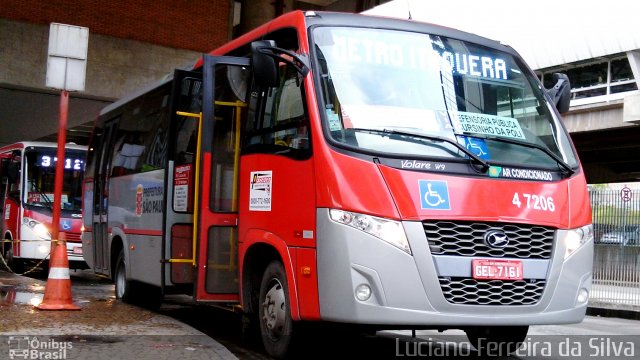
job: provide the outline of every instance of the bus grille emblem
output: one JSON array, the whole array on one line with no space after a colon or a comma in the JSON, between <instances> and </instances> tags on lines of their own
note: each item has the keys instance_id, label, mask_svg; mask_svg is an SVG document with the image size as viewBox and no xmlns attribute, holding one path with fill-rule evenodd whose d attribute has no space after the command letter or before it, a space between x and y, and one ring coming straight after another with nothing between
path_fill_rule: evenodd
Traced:
<instances>
[{"instance_id":1,"label":"bus grille emblem","mask_svg":"<svg viewBox=\"0 0 640 360\"><path fill-rule=\"evenodd\" d=\"M508 237L503 231L497 230L491 230L485 233L484 238L485 243L491 247L496 248L503 248L507 246L509 241Z\"/></svg>"}]
</instances>

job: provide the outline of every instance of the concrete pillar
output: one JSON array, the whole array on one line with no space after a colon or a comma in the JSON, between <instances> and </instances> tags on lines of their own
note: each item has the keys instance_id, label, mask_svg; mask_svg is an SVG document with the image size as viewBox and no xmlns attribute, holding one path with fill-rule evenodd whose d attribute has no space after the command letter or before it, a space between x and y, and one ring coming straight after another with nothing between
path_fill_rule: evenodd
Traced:
<instances>
[{"instance_id":1,"label":"concrete pillar","mask_svg":"<svg viewBox=\"0 0 640 360\"><path fill-rule=\"evenodd\" d=\"M275 18L276 16L276 8L282 3L282 13L293 11L293 0L246 0L242 3L241 16L241 22L239 26L239 32L237 35L243 34Z\"/></svg>"},{"instance_id":2,"label":"concrete pillar","mask_svg":"<svg viewBox=\"0 0 640 360\"><path fill-rule=\"evenodd\" d=\"M627 55L631 69L637 84L638 84L638 88L640 88L640 51L638 50L635 50L627 52Z\"/></svg>"}]
</instances>

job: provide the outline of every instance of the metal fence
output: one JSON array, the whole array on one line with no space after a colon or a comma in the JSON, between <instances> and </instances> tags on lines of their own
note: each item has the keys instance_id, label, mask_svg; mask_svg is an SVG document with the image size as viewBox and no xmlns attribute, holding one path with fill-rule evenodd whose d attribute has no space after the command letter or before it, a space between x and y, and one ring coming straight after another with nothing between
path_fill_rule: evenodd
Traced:
<instances>
[{"instance_id":1,"label":"metal fence","mask_svg":"<svg viewBox=\"0 0 640 360\"><path fill-rule=\"evenodd\" d=\"M593 215L595 249L592 292L590 298L590 306L629 310L640 310L640 190L632 190L627 187L617 190L593 187L589 189Z\"/></svg>"}]
</instances>

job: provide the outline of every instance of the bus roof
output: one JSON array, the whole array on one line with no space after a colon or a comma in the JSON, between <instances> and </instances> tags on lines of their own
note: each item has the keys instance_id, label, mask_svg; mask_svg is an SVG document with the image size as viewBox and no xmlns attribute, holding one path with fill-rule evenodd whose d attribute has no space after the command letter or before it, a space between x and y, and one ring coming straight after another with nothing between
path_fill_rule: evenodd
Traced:
<instances>
[{"instance_id":1,"label":"bus roof","mask_svg":"<svg viewBox=\"0 0 640 360\"><path fill-rule=\"evenodd\" d=\"M306 31L308 27L321 25L336 26L357 26L362 27L400 30L433 34L475 43L484 46L501 50L519 56L512 48L497 41L455 29L424 22L372 15L336 12L306 11L295 10L282 15L223 45L210 52L211 55L225 55L246 45L276 30L295 27L304 31L300 38L306 38ZM138 97L171 81L174 73L169 73L163 79L131 93L100 110L100 117ZM301 41L300 46L303 53L309 53L307 41ZM192 70L196 70L202 67L202 57L195 62Z\"/></svg>"},{"instance_id":2,"label":"bus roof","mask_svg":"<svg viewBox=\"0 0 640 360\"><path fill-rule=\"evenodd\" d=\"M494 40L470 33L455 29L425 22L372 15L337 12L307 11L303 12L298 10L287 13L258 27L210 52L211 55L225 55L273 31L284 28L291 28L292 24L300 29L306 29L310 27L322 25L331 26L354 26L372 28L404 30L405 31L426 33L433 34L475 43L486 47L495 48L512 53L516 53L512 48ZM302 53L308 53L307 43L303 41L300 45ZM199 68L202 64L201 58L193 68ZM300 35L306 37L304 33Z\"/></svg>"},{"instance_id":3,"label":"bus roof","mask_svg":"<svg viewBox=\"0 0 640 360\"><path fill-rule=\"evenodd\" d=\"M116 109L134 99L147 93L152 90L161 86L165 84L173 79L173 73L167 75L162 79L144 87L125 96L110 104L105 107L100 111L99 116L103 116L104 114L108 113L113 110Z\"/></svg>"},{"instance_id":4,"label":"bus roof","mask_svg":"<svg viewBox=\"0 0 640 360\"><path fill-rule=\"evenodd\" d=\"M4 152L18 149L22 149L33 146L33 147L56 148L58 147L58 144L54 142L30 141L21 141L1 147L0 152ZM87 150L87 146L74 144L75 143L65 143L65 149L78 150Z\"/></svg>"}]
</instances>

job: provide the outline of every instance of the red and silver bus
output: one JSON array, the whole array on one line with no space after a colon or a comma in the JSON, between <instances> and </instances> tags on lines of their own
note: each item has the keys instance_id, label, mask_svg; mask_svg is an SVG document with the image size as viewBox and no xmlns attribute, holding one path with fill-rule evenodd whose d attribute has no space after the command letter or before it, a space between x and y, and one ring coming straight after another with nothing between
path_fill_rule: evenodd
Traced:
<instances>
[{"instance_id":1,"label":"red and silver bus","mask_svg":"<svg viewBox=\"0 0 640 360\"><path fill-rule=\"evenodd\" d=\"M1 249L3 258L14 272L26 270L23 265L40 263L43 269L47 268L50 249L56 163L57 144L49 142L23 141L0 148L0 170L2 182L0 186L0 196L3 214L2 229L3 241ZM82 222L81 218L82 204L81 200L86 146L66 144L65 151L63 184L61 200L61 215L59 228L66 238L69 263L70 268L86 268L87 266L82 256L82 244L80 238Z\"/></svg>"},{"instance_id":2,"label":"red and silver bus","mask_svg":"<svg viewBox=\"0 0 640 360\"><path fill-rule=\"evenodd\" d=\"M593 244L590 206L583 169L559 114L568 108L568 82L560 73L556 89L547 92L514 49L479 36L429 24L351 14L295 11L284 15L202 57L190 71L176 70L172 77L110 105L100 113L89 149L84 194L84 258L95 271L114 278L117 297L129 302L157 302L164 293L192 294L196 301L231 305L258 321L266 351L277 358L286 355L296 322L326 322L365 325L383 329L404 328L464 329L472 341L484 339L501 343L524 340L530 324L580 323L584 316L591 284Z\"/></svg>"}]
</instances>

